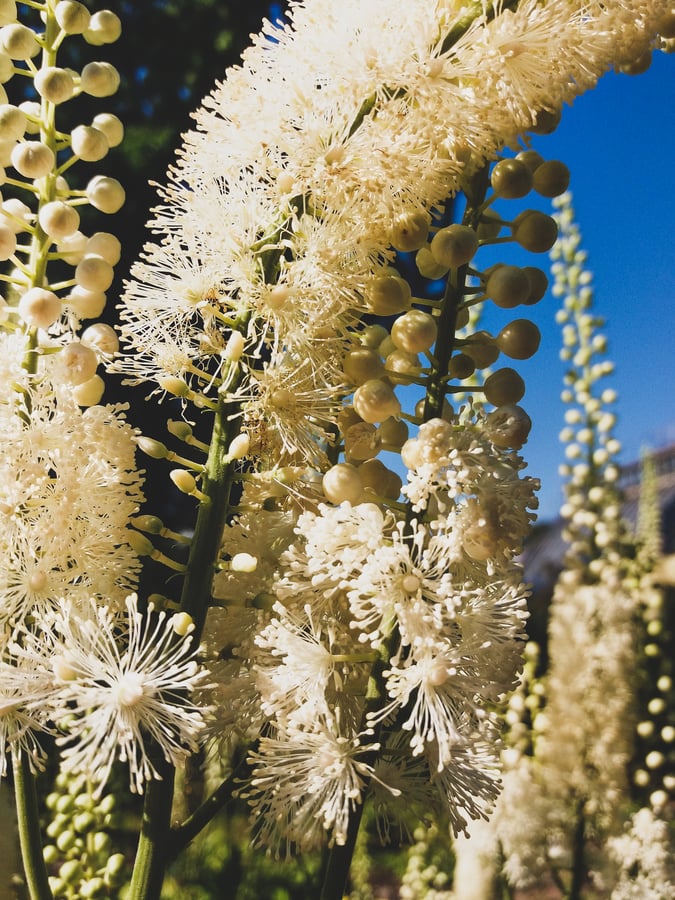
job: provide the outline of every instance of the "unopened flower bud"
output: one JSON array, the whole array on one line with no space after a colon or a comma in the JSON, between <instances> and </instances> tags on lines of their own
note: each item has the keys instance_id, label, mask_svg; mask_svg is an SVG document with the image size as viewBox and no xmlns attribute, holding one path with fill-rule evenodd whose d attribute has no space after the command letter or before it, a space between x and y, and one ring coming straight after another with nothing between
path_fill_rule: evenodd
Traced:
<instances>
[{"instance_id":1,"label":"unopened flower bud","mask_svg":"<svg viewBox=\"0 0 675 900\"><path fill-rule=\"evenodd\" d=\"M25 113L18 107L11 104L3 103L0 107L0 132L3 141L12 142L20 140L24 135L26 128L27 121Z\"/></svg>"},{"instance_id":2,"label":"unopened flower bud","mask_svg":"<svg viewBox=\"0 0 675 900\"><path fill-rule=\"evenodd\" d=\"M400 404L391 386L385 381L378 379L372 379L357 388L354 394L353 402L354 408L360 417L366 422L373 424L382 423L391 416L399 417L401 410Z\"/></svg>"},{"instance_id":3,"label":"unopened flower bud","mask_svg":"<svg viewBox=\"0 0 675 900\"><path fill-rule=\"evenodd\" d=\"M38 54L41 48L32 29L22 24L12 23L0 28L0 49L4 51L10 59L24 61L30 59Z\"/></svg>"},{"instance_id":4,"label":"unopened flower bud","mask_svg":"<svg viewBox=\"0 0 675 900\"><path fill-rule=\"evenodd\" d=\"M119 261L121 257L121 243L117 237L110 233L106 232L97 232L86 241L86 251L85 255L97 255L102 257L112 266L116 265Z\"/></svg>"},{"instance_id":5,"label":"unopened flower bud","mask_svg":"<svg viewBox=\"0 0 675 900\"><path fill-rule=\"evenodd\" d=\"M85 162L93 162L98 161L105 157L108 152L109 146L105 134L93 126L82 125L78 125L71 131L71 145L73 153Z\"/></svg>"},{"instance_id":6,"label":"unopened flower bud","mask_svg":"<svg viewBox=\"0 0 675 900\"><path fill-rule=\"evenodd\" d=\"M87 319L98 318L104 310L107 298L105 293L101 291L90 291L78 285L71 290L69 295L65 298L65 302L77 315L80 319Z\"/></svg>"},{"instance_id":7,"label":"unopened flower bud","mask_svg":"<svg viewBox=\"0 0 675 900\"><path fill-rule=\"evenodd\" d=\"M64 103L73 96L75 87L72 73L68 70L54 66L48 66L40 69L36 74L34 80L35 89L44 100L56 104Z\"/></svg>"},{"instance_id":8,"label":"unopened flower bud","mask_svg":"<svg viewBox=\"0 0 675 900\"><path fill-rule=\"evenodd\" d=\"M486 380L484 385L486 401L498 407L508 404L516 404L523 396L525 392L525 385L520 375L513 368L505 367L491 374Z\"/></svg>"},{"instance_id":9,"label":"unopened flower bud","mask_svg":"<svg viewBox=\"0 0 675 900\"><path fill-rule=\"evenodd\" d=\"M94 61L84 66L81 75L81 84L83 92L97 98L101 98L113 95L118 89L120 81L120 77L118 72L113 65L107 62Z\"/></svg>"},{"instance_id":10,"label":"unopened flower bud","mask_svg":"<svg viewBox=\"0 0 675 900\"><path fill-rule=\"evenodd\" d=\"M436 280L444 276L447 272L449 267L437 262L429 247L425 245L418 250L415 259L416 265L421 276L427 279Z\"/></svg>"},{"instance_id":11,"label":"unopened flower bud","mask_svg":"<svg viewBox=\"0 0 675 900\"><path fill-rule=\"evenodd\" d=\"M116 115L108 113L101 113L96 115L92 121L92 126L102 132L106 137L109 147L115 147L122 143L124 136L124 127L122 122Z\"/></svg>"},{"instance_id":12,"label":"unopened flower bud","mask_svg":"<svg viewBox=\"0 0 675 900\"><path fill-rule=\"evenodd\" d=\"M533 182L532 172L523 160L516 158L500 160L493 168L490 179L493 190L497 196L507 199L515 199L524 197L531 190Z\"/></svg>"},{"instance_id":13,"label":"unopened flower bud","mask_svg":"<svg viewBox=\"0 0 675 900\"><path fill-rule=\"evenodd\" d=\"M19 313L21 317L29 326L46 329L57 321L61 314L62 306L61 301L57 295L51 291L38 287L34 287L25 292L19 302Z\"/></svg>"},{"instance_id":14,"label":"unopened flower bud","mask_svg":"<svg viewBox=\"0 0 675 900\"><path fill-rule=\"evenodd\" d=\"M103 356L112 357L119 351L119 341L115 329L111 326L105 323L95 323L84 330L81 337L84 344L93 345Z\"/></svg>"},{"instance_id":15,"label":"unopened flower bud","mask_svg":"<svg viewBox=\"0 0 675 900\"><path fill-rule=\"evenodd\" d=\"M137 439L137 445L145 454L155 459L165 459L168 455L169 451L165 444L153 438L141 435Z\"/></svg>"},{"instance_id":16,"label":"unopened flower bud","mask_svg":"<svg viewBox=\"0 0 675 900\"><path fill-rule=\"evenodd\" d=\"M80 223L80 216L76 209L60 199L45 204L39 209L38 220L41 227L46 234L55 241L60 241L76 233Z\"/></svg>"},{"instance_id":17,"label":"unopened flower bud","mask_svg":"<svg viewBox=\"0 0 675 900\"><path fill-rule=\"evenodd\" d=\"M527 359L534 355L538 349L541 337L538 327L528 319L515 319L501 330L497 336L496 343L500 351L512 358L522 360Z\"/></svg>"},{"instance_id":18,"label":"unopened flower bud","mask_svg":"<svg viewBox=\"0 0 675 900\"><path fill-rule=\"evenodd\" d=\"M391 228L390 239L392 246L397 250L403 252L410 252L420 249L426 242L429 231L429 217L428 213L421 211L417 212L408 212L398 217Z\"/></svg>"},{"instance_id":19,"label":"unopened flower bud","mask_svg":"<svg viewBox=\"0 0 675 900\"><path fill-rule=\"evenodd\" d=\"M125 191L120 182L113 178L101 175L97 175L89 181L86 187L86 195L89 202L93 207L106 214L113 214L119 211L124 204L126 197Z\"/></svg>"},{"instance_id":20,"label":"unopened flower bud","mask_svg":"<svg viewBox=\"0 0 675 900\"><path fill-rule=\"evenodd\" d=\"M514 404L508 404L499 407L486 416L485 432L489 440L498 447L519 450L527 440L532 424L530 417L522 408Z\"/></svg>"},{"instance_id":21,"label":"unopened flower bud","mask_svg":"<svg viewBox=\"0 0 675 900\"><path fill-rule=\"evenodd\" d=\"M112 266L102 257L95 254L85 256L76 268L75 277L77 284L86 289L92 291L106 291L112 283L114 276L114 271Z\"/></svg>"},{"instance_id":22,"label":"unopened flower bud","mask_svg":"<svg viewBox=\"0 0 675 900\"><path fill-rule=\"evenodd\" d=\"M558 235L558 227L556 221L550 216L537 210L525 210L516 217L511 226L513 238L525 249L535 253L546 252L554 245Z\"/></svg>"},{"instance_id":23,"label":"unopened flower bud","mask_svg":"<svg viewBox=\"0 0 675 900\"><path fill-rule=\"evenodd\" d=\"M81 3L74 0L62 0L55 6L55 17L59 25L64 32L71 35L78 34L82 34L88 26L91 15L88 9Z\"/></svg>"},{"instance_id":24,"label":"unopened flower bud","mask_svg":"<svg viewBox=\"0 0 675 900\"><path fill-rule=\"evenodd\" d=\"M183 469L174 469L169 474L170 478L178 489L182 492L189 495L194 493L197 487L195 478L191 473Z\"/></svg>"},{"instance_id":25,"label":"unopened flower bud","mask_svg":"<svg viewBox=\"0 0 675 900\"><path fill-rule=\"evenodd\" d=\"M65 380L72 385L80 385L91 379L95 375L98 364L97 356L91 349L79 341L74 340L65 346L59 354L59 363Z\"/></svg>"},{"instance_id":26,"label":"unopened flower bud","mask_svg":"<svg viewBox=\"0 0 675 900\"><path fill-rule=\"evenodd\" d=\"M8 260L15 252L17 245L17 241L15 232L5 224L0 221L0 260Z\"/></svg>"},{"instance_id":27,"label":"unopened flower bud","mask_svg":"<svg viewBox=\"0 0 675 900\"><path fill-rule=\"evenodd\" d=\"M233 439L228 448L227 455L228 460L232 460L241 459L247 455L250 449L250 437L248 433L242 432Z\"/></svg>"},{"instance_id":28,"label":"unopened flower bud","mask_svg":"<svg viewBox=\"0 0 675 900\"><path fill-rule=\"evenodd\" d=\"M475 254L478 248L478 238L476 232L468 226L457 224L453 224L439 230L431 241L430 248L431 254L438 264L448 268L456 268L468 264Z\"/></svg>"},{"instance_id":29,"label":"unopened flower bud","mask_svg":"<svg viewBox=\"0 0 675 900\"><path fill-rule=\"evenodd\" d=\"M55 154L47 145L37 141L24 141L16 144L11 153L11 163L17 171L26 178L35 179L40 178L51 172L55 164Z\"/></svg>"},{"instance_id":30,"label":"unopened flower bud","mask_svg":"<svg viewBox=\"0 0 675 900\"><path fill-rule=\"evenodd\" d=\"M105 385L103 379L98 375L94 375L92 378L80 385L75 386L72 391L73 397L79 406L87 407L94 406L99 403L103 395Z\"/></svg>"},{"instance_id":31,"label":"unopened flower bud","mask_svg":"<svg viewBox=\"0 0 675 900\"><path fill-rule=\"evenodd\" d=\"M345 356L343 362L343 370L350 383L358 386L369 380L377 378L384 374L384 365L378 353L367 347L362 347L349 351Z\"/></svg>"},{"instance_id":32,"label":"unopened flower bud","mask_svg":"<svg viewBox=\"0 0 675 900\"><path fill-rule=\"evenodd\" d=\"M520 267L509 265L497 265L490 271L486 283L486 293L496 305L502 308L512 308L527 301L531 292L531 285L527 274Z\"/></svg>"},{"instance_id":33,"label":"unopened flower bud","mask_svg":"<svg viewBox=\"0 0 675 900\"><path fill-rule=\"evenodd\" d=\"M161 376L157 379L160 387L168 393L178 397L184 397L188 395L190 391L189 385L182 379L172 376Z\"/></svg>"},{"instance_id":34,"label":"unopened flower bud","mask_svg":"<svg viewBox=\"0 0 675 900\"><path fill-rule=\"evenodd\" d=\"M394 321L391 331L392 340L397 348L416 354L430 349L435 343L437 336L437 326L434 317L427 313L417 309L411 309Z\"/></svg>"},{"instance_id":35,"label":"unopened flower bud","mask_svg":"<svg viewBox=\"0 0 675 900\"><path fill-rule=\"evenodd\" d=\"M109 10L100 10L92 15L88 26L84 33L84 38L90 45L97 46L113 43L120 37L121 31L121 23L119 17L113 12Z\"/></svg>"},{"instance_id":36,"label":"unopened flower bud","mask_svg":"<svg viewBox=\"0 0 675 900\"><path fill-rule=\"evenodd\" d=\"M194 622L191 616L185 612L180 612L173 615L170 620L172 628L176 634L183 637L191 633L195 628Z\"/></svg>"},{"instance_id":37,"label":"unopened flower bud","mask_svg":"<svg viewBox=\"0 0 675 900\"><path fill-rule=\"evenodd\" d=\"M369 309L377 315L392 315L403 312L411 307L411 291L408 282L396 274L383 274L377 276L369 283L366 293L366 299Z\"/></svg>"},{"instance_id":38,"label":"unopened flower bud","mask_svg":"<svg viewBox=\"0 0 675 900\"><path fill-rule=\"evenodd\" d=\"M343 502L348 502L354 505L360 502L363 492L363 484L357 468L347 463L339 463L328 470L323 477L322 482L323 492L329 501L337 505Z\"/></svg>"}]
</instances>

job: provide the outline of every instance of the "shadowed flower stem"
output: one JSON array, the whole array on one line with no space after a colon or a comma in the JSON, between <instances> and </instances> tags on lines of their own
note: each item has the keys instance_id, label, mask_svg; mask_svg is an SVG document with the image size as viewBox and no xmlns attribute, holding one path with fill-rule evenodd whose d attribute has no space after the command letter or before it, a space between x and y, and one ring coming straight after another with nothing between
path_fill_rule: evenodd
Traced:
<instances>
[{"instance_id":1,"label":"shadowed flower stem","mask_svg":"<svg viewBox=\"0 0 675 900\"><path fill-rule=\"evenodd\" d=\"M20 846L27 885L31 900L51 900L52 896L42 851L35 778L31 771L26 753L22 752L19 758L14 757L14 782Z\"/></svg>"},{"instance_id":2,"label":"shadowed flower stem","mask_svg":"<svg viewBox=\"0 0 675 900\"><path fill-rule=\"evenodd\" d=\"M205 498L200 502L181 599L181 608L191 616L195 625L194 640L199 642L211 596L212 583L216 562L220 555L221 539L229 509L229 498L233 477L233 464L228 455L228 448L239 430L240 417L232 418L233 404L224 397L220 397L215 415L212 437L201 488ZM159 900L167 865L172 861L167 852L170 830L175 771L173 766L161 758L155 764L162 780L153 779L147 784L142 826L128 899L133 900ZM230 389L236 389L234 378L230 383Z\"/></svg>"}]
</instances>

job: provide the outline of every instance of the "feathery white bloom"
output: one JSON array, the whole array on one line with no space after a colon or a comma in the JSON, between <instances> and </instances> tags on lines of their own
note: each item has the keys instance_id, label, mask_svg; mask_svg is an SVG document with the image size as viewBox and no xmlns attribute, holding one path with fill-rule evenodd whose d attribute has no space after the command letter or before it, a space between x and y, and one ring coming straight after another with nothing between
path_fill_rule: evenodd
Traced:
<instances>
[{"instance_id":1,"label":"feathery white bloom","mask_svg":"<svg viewBox=\"0 0 675 900\"><path fill-rule=\"evenodd\" d=\"M82 411L74 401L67 387L50 378L48 372L32 377L19 365L24 349L14 336L0 336L0 356L15 388L0 405L0 431L3 437L3 453L0 462L0 546L3 563L0 567L0 620L22 619L34 608L43 612L65 594L82 598L98 594L118 606L135 583L139 563L126 538L128 521L142 501L142 477L135 467L135 442L133 430L124 420L123 407L95 406Z\"/></svg>"},{"instance_id":2,"label":"feathery white bloom","mask_svg":"<svg viewBox=\"0 0 675 900\"><path fill-rule=\"evenodd\" d=\"M21 645L13 646L13 652L26 666L29 661L44 678L50 672L53 684L50 713L64 732L60 738L63 771L87 773L101 792L116 758L129 765L131 791L141 792L147 779L160 777L150 752L151 741L173 765L198 748L198 739L204 727L204 712L189 699L189 692L202 685L206 675L197 663L190 636L178 636L165 613L139 612L135 594L126 599L126 614L115 613L91 600L88 604L63 601L59 609L45 616L39 632L23 632Z\"/></svg>"}]
</instances>

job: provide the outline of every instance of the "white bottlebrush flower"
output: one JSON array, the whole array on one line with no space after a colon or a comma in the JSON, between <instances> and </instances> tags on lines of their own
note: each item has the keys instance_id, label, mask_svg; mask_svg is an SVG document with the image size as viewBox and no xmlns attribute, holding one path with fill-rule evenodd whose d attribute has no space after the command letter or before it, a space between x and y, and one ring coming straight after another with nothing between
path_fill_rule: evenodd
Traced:
<instances>
[{"instance_id":1,"label":"white bottlebrush flower","mask_svg":"<svg viewBox=\"0 0 675 900\"><path fill-rule=\"evenodd\" d=\"M260 740L258 751L249 755L254 773L244 794L253 810L259 841L279 853L294 846L300 850L316 849L322 844L327 831L331 842L340 845L345 843L350 814L362 800L361 793L373 772L368 756L379 745L342 734L336 722L320 718L305 729L295 729L278 737L265 737Z\"/></svg>"},{"instance_id":2,"label":"white bottlebrush flower","mask_svg":"<svg viewBox=\"0 0 675 900\"><path fill-rule=\"evenodd\" d=\"M130 595L126 602L126 614L114 613L93 601L77 605L63 600L60 609L45 617L41 632L24 632L21 645L13 650L25 665L30 660L37 672L51 673L54 690L51 699L51 715L64 733L56 741L61 747L63 771L88 774L101 792L117 759L129 765L131 791L141 792L147 779L160 777L151 753L153 742L168 762L176 764L198 748L198 739L204 727L204 711L192 703L189 693L202 685L206 675L197 663L190 636L179 636L165 613L139 612L136 595Z\"/></svg>"},{"instance_id":3,"label":"white bottlebrush flower","mask_svg":"<svg viewBox=\"0 0 675 900\"><path fill-rule=\"evenodd\" d=\"M16 388L0 406L0 431L4 443L0 467L0 545L3 563L0 567L0 620L22 619L32 610L45 611L66 593L83 598L96 594L106 598L119 606L135 584L139 563L126 538L128 522L142 501L142 477L135 467L135 438L133 430L125 421L122 407L94 406L82 411L74 401L68 388L44 373L31 377L19 364L23 349L13 337L0 336L4 368L9 368L9 360L16 360L11 382Z\"/></svg>"},{"instance_id":4,"label":"white bottlebrush flower","mask_svg":"<svg viewBox=\"0 0 675 900\"><path fill-rule=\"evenodd\" d=\"M628 822L625 834L610 839L609 852L619 872L611 894L611 900L667 900L675 894L675 849L667 821L659 818L648 808L642 808L635 813Z\"/></svg>"}]
</instances>

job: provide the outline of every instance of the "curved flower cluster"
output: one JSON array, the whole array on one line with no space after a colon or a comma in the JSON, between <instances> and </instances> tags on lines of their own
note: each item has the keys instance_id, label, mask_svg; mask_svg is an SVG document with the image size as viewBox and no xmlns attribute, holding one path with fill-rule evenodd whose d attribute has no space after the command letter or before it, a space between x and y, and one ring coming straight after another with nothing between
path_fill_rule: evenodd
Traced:
<instances>
[{"instance_id":1,"label":"curved flower cluster","mask_svg":"<svg viewBox=\"0 0 675 900\"><path fill-rule=\"evenodd\" d=\"M518 480L519 462L484 439L477 450L472 423L456 426L435 419L419 430L416 446L437 449L436 461L466 460L460 488L450 491L449 478L439 488L438 465L425 490L436 514L432 518L401 522L372 503L323 506L299 516L296 541L281 557L273 615L244 650L244 667L253 672L261 706L274 738L263 739L253 759L254 775L246 795L260 818L260 838L278 847L289 841L306 847L318 844L326 827L337 844L345 842L348 810L361 800L358 773L376 780L378 814L387 821L421 800L447 811L456 830L463 831L469 818L485 815L498 791L496 723L490 711L505 692L513 688L520 661L526 594L514 556L514 521L529 522L528 505L533 505L533 479ZM498 494L502 479L516 481L520 490L504 492L512 499L508 515L498 516L499 500L495 499L493 526L480 554L462 529L464 497L481 489ZM301 754L322 758L336 739L342 749L341 766L319 766L311 778L293 763ZM366 690L374 665L380 665L379 693ZM341 784L343 807L338 815L332 805ZM377 768L372 766L375 735L379 752ZM285 814L269 820L267 815L277 808Z\"/></svg>"},{"instance_id":2,"label":"curved flower cluster","mask_svg":"<svg viewBox=\"0 0 675 900\"><path fill-rule=\"evenodd\" d=\"M388 0L333 4L315 0L291 7L287 26L267 25L242 62L204 102L173 170L150 228L159 236L136 266L123 302L124 335L130 349L118 366L135 379L152 379L169 391L216 388L230 331L239 330L247 339L239 385L222 385L241 406L243 427L252 435L251 451L268 464L301 455L320 463L347 385L341 361L355 313L382 312L399 288L388 267L398 237L466 183L466 178L516 136L560 111L563 104L588 87L612 64L649 50L666 6L663 2L598 3L522 1L512 10L489 2L470 10L451 3L423 0L393 6Z\"/></svg>"}]
</instances>

